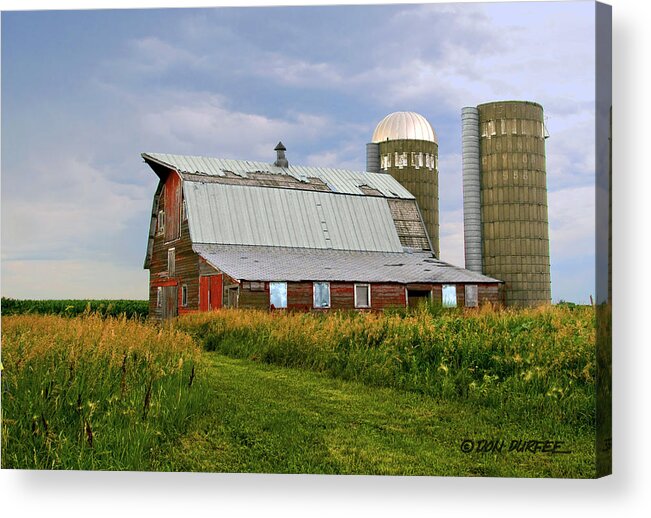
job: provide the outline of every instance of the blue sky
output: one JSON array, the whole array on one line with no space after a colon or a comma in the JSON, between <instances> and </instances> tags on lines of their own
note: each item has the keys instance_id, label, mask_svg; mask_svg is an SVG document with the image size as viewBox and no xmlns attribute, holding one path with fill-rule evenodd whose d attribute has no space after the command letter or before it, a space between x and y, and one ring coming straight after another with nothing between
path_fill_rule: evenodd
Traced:
<instances>
[{"instance_id":1,"label":"blue sky","mask_svg":"<svg viewBox=\"0 0 651 518\"><path fill-rule=\"evenodd\" d=\"M551 137L547 141L547 157L553 298L585 302L594 291L594 8L592 2L532 3L503 3L306 7L2 12L2 295L23 298L147 298L148 275L143 265L152 197L158 180L139 157L145 151L273 161L275 144L282 139L291 163L364 169L365 146L379 120L392 111L419 111L432 123L439 137L441 258L463 266L460 109L487 101L506 99L532 100L543 104Z\"/></svg>"}]
</instances>

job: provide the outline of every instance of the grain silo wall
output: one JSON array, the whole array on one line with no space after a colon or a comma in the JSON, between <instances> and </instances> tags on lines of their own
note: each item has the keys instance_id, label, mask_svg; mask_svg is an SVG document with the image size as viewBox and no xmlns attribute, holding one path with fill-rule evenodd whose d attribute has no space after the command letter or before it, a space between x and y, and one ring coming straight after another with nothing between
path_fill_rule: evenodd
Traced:
<instances>
[{"instance_id":1,"label":"grain silo wall","mask_svg":"<svg viewBox=\"0 0 651 518\"><path fill-rule=\"evenodd\" d=\"M380 169L379 146L377 143L368 143L366 146L366 171L376 173L378 173Z\"/></svg>"},{"instance_id":2,"label":"grain silo wall","mask_svg":"<svg viewBox=\"0 0 651 518\"><path fill-rule=\"evenodd\" d=\"M484 274L505 281L505 300L507 305L518 306L534 306L551 302L550 264L544 122L542 107L536 103L515 101L486 103L478 106L480 143L481 171L482 266Z\"/></svg>"},{"instance_id":3,"label":"grain silo wall","mask_svg":"<svg viewBox=\"0 0 651 518\"><path fill-rule=\"evenodd\" d=\"M404 139L406 140L388 140L379 143L380 169L388 172L415 197L432 246L432 251L437 258L439 257L439 209L438 180L438 145L432 141Z\"/></svg>"},{"instance_id":4,"label":"grain silo wall","mask_svg":"<svg viewBox=\"0 0 651 518\"><path fill-rule=\"evenodd\" d=\"M480 157L479 118L477 107L464 107L462 111L462 159L463 193L464 235L464 245L465 265L466 269L482 274L481 206L481 180Z\"/></svg>"}]
</instances>

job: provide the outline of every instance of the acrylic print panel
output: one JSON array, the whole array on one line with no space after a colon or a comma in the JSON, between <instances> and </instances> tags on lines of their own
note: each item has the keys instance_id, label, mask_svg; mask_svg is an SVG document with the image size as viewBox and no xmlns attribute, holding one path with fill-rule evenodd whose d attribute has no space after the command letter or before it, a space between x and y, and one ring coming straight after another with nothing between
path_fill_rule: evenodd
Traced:
<instances>
[{"instance_id":1,"label":"acrylic print panel","mask_svg":"<svg viewBox=\"0 0 651 518\"><path fill-rule=\"evenodd\" d=\"M611 277L610 258L611 100L610 7L590 2L500 3L4 12L2 18L3 127L2 234L2 467L7 469L589 478L611 473Z\"/></svg>"}]
</instances>

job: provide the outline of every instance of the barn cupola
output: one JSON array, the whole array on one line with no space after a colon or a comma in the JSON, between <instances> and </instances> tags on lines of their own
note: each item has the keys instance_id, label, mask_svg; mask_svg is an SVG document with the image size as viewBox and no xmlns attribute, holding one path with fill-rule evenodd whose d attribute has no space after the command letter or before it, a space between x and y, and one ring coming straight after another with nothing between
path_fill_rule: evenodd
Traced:
<instances>
[{"instance_id":1,"label":"barn cupola","mask_svg":"<svg viewBox=\"0 0 651 518\"><path fill-rule=\"evenodd\" d=\"M273 149L276 151L277 155L276 161L274 162L274 166L287 168L289 165L285 155L286 147L280 141L277 146Z\"/></svg>"}]
</instances>

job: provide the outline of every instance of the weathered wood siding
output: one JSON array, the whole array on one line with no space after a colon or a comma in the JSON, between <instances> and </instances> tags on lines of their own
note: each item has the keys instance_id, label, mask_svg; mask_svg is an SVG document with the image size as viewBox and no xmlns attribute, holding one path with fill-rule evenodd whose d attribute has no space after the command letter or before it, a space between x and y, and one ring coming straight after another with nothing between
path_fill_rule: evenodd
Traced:
<instances>
[{"instance_id":1,"label":"weathered wood siding","mask_svg":"<svg viewBox=\"0 0 651 518\"><path fill-rule=\"evenodd\" d=\"M179 175L175 172L171 172L165 182L163 197L164 199L165 223L165 240L169 242L179 238L181 230L181 209L182 203L181 180Z\"/></svg>"},{"instance_id":2,"label":"weathered wood siding","mask_svg":"<svg viewBox=\"0 0 651 518\"><path fill-rule=\"evenodd\" d=\"M405 286L400 284L371 284L371 309L380 310L395 307L405 307L407 303Z\"/></svg>"},{"instance_id":3,"label":"weathered wood siding","mask_svg":"<svg viewBox=\"0 0 651 518\"><path fill-rule=\"evenodd\" d=\"M150 317L154 319L160 319L162 315L162 308L157 306L157 288L165 286L178 286L178 314L199 310L199 257L192 249L187 220L180 221L181 214L180 209L182 202L181 182L177 173L171 172L165 180L162 194L159 198L159 205L156 214L161 210L165 212L165 233L156 232L154 237L151 258L149 262L150 278ZM171 276L168 271L168 251L171 247L175 249L175 267L174 272ZM187 306L182 305L182 285L187 285ZM176 216L170 217L170 213Z\"/></svg>"},{"instance_id":4,"label":"weathered wood siding","mask_svg":"<svg viewBox=\"0 0 651 518\"><path fill-rule=\"evenodd\" d=\"M402 245L410 248L424 250L430 250L430 246L424 224L422 220L415 200L391 199L387 199L391 215L395 225L398 236Z\"/></svg>"}]
</instances>

